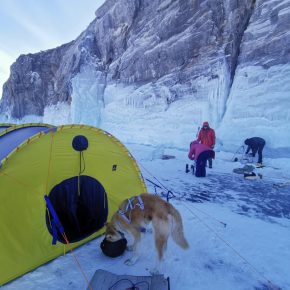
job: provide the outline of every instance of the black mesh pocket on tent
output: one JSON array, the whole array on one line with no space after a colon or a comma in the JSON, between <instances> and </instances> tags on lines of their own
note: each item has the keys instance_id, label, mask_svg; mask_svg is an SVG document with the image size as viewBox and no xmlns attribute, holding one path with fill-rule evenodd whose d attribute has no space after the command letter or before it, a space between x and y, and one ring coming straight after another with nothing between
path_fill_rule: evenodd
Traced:
<instances>
[{"instance_id":1,"label":"black mesh pocket on tent","mask_svg":"<svg viewBox=\"0 0 290 290\"><path fill-rule=\"evenodd\" d=\"M76 176L71 178L70 178L63 181L52 189L49 195L50 200L64 228L67 237L70 242L77 242L87 237L102 228L107 221L108 213L108 205L107 196L104 188L98 180L88 176ZM46 212L46 223L49 231L52 235L52 229L50 220L51 215ZM63 243L65 242L62 236L58 232L58 240Z\"/></svg>"}]
</instances>

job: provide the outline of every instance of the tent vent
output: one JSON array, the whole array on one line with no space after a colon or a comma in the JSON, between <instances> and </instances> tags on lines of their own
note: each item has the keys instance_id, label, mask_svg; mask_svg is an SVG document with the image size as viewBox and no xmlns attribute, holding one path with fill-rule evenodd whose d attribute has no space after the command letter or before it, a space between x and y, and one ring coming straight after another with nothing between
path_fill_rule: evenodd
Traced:
<instances>
[{"instance_id":1,"label":"tent vent","mask_svg":"<svg viewBox=\"0 0 290 290\"><path fill-rule=\"evenodd\" d=\"M82 135L79 135L74 137L72 143L72 147L77 151L81 151L79 152L86 150L88 147L88 141L86 137Z\"/></svg>"}]
</instances>

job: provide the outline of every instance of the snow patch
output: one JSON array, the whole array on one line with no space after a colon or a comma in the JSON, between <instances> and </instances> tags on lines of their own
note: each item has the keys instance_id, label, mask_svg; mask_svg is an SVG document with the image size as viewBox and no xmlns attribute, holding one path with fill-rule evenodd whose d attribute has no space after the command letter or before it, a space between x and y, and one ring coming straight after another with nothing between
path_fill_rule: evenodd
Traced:
<instances>
[{"instance_id":1,"label":"snow patch","mask_svg":"<svg viewBox=\"0 0 290 290\"><path fill-rule=\"evenodd\" d=\"M72 123L71 118L70 110L70 106L66 103L60 103L46 107L44 111L43 122L47 124L52 124L57 126L60 125L68 124Z\"/></svg>"}]
</instances>

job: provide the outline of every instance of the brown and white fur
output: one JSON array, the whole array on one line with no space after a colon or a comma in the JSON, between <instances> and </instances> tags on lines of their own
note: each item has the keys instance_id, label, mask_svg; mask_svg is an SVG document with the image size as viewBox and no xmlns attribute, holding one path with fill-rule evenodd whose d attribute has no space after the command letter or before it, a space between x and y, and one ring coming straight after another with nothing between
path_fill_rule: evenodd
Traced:
<instances>
[{"instance_id":1,"label":"brown and white fur","mask_svg":"<svg viewBox=\"0 0 290 290\"><path fill-rule=\"evenodd\" d=\"M182 220L180 213L171 204L152 194L145 193L140 195L144 205L143 211L138 205L139 201L136 197L133 201L133 209L128 209L125 214L130 223L117 211L112 217L111 221L106 226L106 231L105 235L107 240L113 242L122 238L122 233L128 233L132 235L134 239L133 245L129 246L128 249L133 251L133 255L131 259L125 261L125 264L130 265L135 264L139 257L138 247L141 237L140 229L148 224L152 222L154 233L155 244L158 256L160 262L163 257L163 255L166 248L169 235L171 235L176 244L186 250L189 246L184 236ZM126 208L128 200L124 200L119 207L119 209L124 212Z\"/></svg>"}]
</instances>

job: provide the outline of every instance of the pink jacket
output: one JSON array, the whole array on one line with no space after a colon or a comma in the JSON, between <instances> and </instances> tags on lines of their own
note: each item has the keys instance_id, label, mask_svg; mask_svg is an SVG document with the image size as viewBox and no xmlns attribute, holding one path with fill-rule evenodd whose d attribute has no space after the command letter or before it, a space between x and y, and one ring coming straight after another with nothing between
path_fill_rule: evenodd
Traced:
<instances>
[{"instance_id":1,"label":"pink jacket","mask_svg":"<svg viewBox=\"0 0 290 290\"><path fill-rule=\"evenodd\" d=\"M192 160L197 160L199 155L203 152L205 151L212 150L208 145L201 144L197 141L193 141L191 144L190 149L188 154L188 158Z\"/></svg>"}]
</instances>

